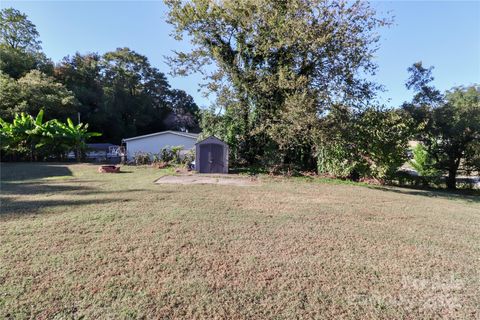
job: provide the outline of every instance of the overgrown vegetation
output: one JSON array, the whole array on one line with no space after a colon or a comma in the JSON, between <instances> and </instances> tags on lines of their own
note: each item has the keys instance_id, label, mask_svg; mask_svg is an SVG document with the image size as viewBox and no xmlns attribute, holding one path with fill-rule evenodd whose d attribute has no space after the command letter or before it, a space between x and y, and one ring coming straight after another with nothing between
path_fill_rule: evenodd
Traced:
<instances>
[{"instance_id":1,"label":"overgrown vegetation","mask_svg":"<svg viewBox=\"0 0 480 320\"><path fill-rule=\"evenodd\" d=\"M381 182L390 181L395 178L399 167L404 164L407 159L408 142L412 134L412 126L407 113L396 110L389 110L369 108L359 113L352 113L345 109L337 109L324 119L330 135L318 143L318 173L343 178L349 178L355 180L368 177L376 179Z\"/></svg>"},{"instance_id":2,"label":"overgrown vegetation","mask_svg":"<svg viewBox=\"0 0 480 320\"><path fill-rule=\"evenodd\" d=\"M93 132L88 132L88 124L79 123L76 126L70 118L64 123L56 119L50 120L46 122L43 121L44 111L41 109L36 118L30 115L24 113L16 114L12 122L10 123L0 118L0 151L2 156L2 160L8 160L21 161L28 160L32 161L49 160L66 160L68 152L74 152L76 160L80 161L86 150L86 142L90 137L101 136L101 133Z\"/></svg>"},{"instance_id":3,"label":"overgrown vegetation","mask_svg":"<svg viewBox=\"0 0 480 320\"><path fill-rule=\"evenodd\" d=\"M133 157L133 164L138 165L144 165L151 164L159 168L162 168L170 166L183 166L189 168L191 163L195 159L195 155L193 150L191 150L184 152L183 146L173 146L171 147L165 147L161 149L159 153L140 152L136 152Z\"/></svg>"}]
</instances>

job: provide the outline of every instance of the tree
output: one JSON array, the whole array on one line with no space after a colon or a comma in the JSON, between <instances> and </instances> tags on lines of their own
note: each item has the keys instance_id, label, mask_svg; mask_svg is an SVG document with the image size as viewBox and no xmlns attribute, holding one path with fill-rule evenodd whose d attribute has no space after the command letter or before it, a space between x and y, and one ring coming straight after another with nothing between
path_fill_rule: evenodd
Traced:
<instances>
[{"instance_id":1,"label":"tree","mask_svg":"<svg viewBox=\"0 0 480 320\"><path fill-rule=\"evenodd\" d=\"M106 53L103 57L103 82L105 97L105 106L108 111L107 119L108 125L116 129L112 138L117 141L125 137L157 131L166 129L163 124L164 114L168 113L166 98L168 94L169 86L164 75L151 66L147 58L127 48L120 48L115 51Z\"/></svg>"},{"instance_id":2,"label":"tree","mask_svg":"<svg viewBox=\"0 0 480 320\"><path fill-rule=\"evenodd\" d=\"M0 122L2 134L2 138L7 139L2 144L2 149L11 154L23 156L29 154L31 162L35 159L35 147L41 137L40 129L43 123L43 117L44 113L42 109L35 118L30 115L23 113L17 113L11 123L9 123L0 118Z\"/></svg>"},{"instance_id":3,"label":"tree","mask_svg":"<svg viewBox=\"0 0 480 320\"><path fill-rule=\"evenodd\" d=\"M341 102L358 108L372 97L377 87L358 75L373 73L376 67L372 60L378 38L375 32L378 27L388 24L386 20L378 17L368 3L360 2L318 0L314 1L296 0L281 2L268 0L226 1L221 2L205 0L192 1L166 0L169 10L169 22L174 26L176 38L180 40L187 34L195 48L188 52L179 52L170 60L176 74L182 75L198 71L203 73L207 81L206 88L217 95L217 106L221 107L228 120L229 132L235 132L228 141L231 146L235 145L240 157L250 163L262 161L269 155L281 155L283 162L295 162L307 155L314 157L315 135L310 135L312 121L293 121L292 115L306 116L315 120L333 104ZM294 149L284 143L289 138L284 135L292 133L292 139L303 143ZM287 130L293 123L305 126L301 129ZM307 132L299 141L298 132Z\"/></svg>"},{"instance_id":4,"label":"tree","mask_svg":"<svg viewBox=\"0 0 480 320\"><path fill-rule=\"evenodd\" d=\"M480 86L471 86L469 87L457 87L447 92L445 104L433 110L433 119L432 138L426 141L428 150L436 160L436 167L447 174L446 183L448 189L456 189L456 178L459 168L467 172L471 170L479 156L478 141L480 141Z\"/></svg>"},{"instance_id":5,"label":"tree","mask_svg":"<svg viewBox=\"0 0 480 320\"><path fill-rule=\"evenodd\" d=\"M438 176L438 171L435 167L436 163L434 158L432 156L422 144L418 143L412 150L413 155L413 159L409 162L413 168L420 176L428 178L430 177L434 177ZM425 182L426 185L426 181Z\"/></svg>"},{"instance_id":6,"label":"tree","mask_svg":"<svg viewBox=\"0 0 480 320\"><path fill-rule=\"evenodd\" d=\"M0 43L3 43L14 49L21 49L25 51L34 52L41 50L39 35L34 24L30 21L26 15L15 9L11 8L5 8L0 11Z\"/></svg>"},{"instance_id":7,"label":"tree","mask_svg":"<svg viewBox=\"0 0 480 320\"><path fill-rule=\"evenodd\" d=\"M6 74L0 71L0 118L7 119L13 119L14 115L15 106L19 104L20 100L20 89L18 85L17 81Z\"/></svg>"},{"instance_id":8,"label":"tree","mask_svg":"<svg viewBox=\"0 0 480 320\"><path fill-rule=\"evenodd\" d=\"M17 113L11 123L0 118L0 146L2 151L7 153L13 155L15 160L22 159L26 159L28 153L30 161L39 160L52 157L54 155L60 155L71 151L75 152L77 160L80 161L82 155L86 148L86 142L89 138L102 135L99 133L88 131L88 124L74 124L69 117L66 124L56 119L43 122L44 113L41 109L35 118L29 114L23 113Z\"/></svg>"},{"instance_id":9,"label":"tree","mask_svg":"<svg viewBox=\"0 0 480 320\"><path fill-rule=\"evenodd\" d=\"M33 70L18 80L19 91L19 102L15 108L15 112L25 112L31 114L36 114L43 108L50 118L65 119L70 116L75 115L75 107L76 101L72 92L68 90L60 83L56 82L54 78L46 75L37 70Z\"/></svg>"},{"instance_id":10,"label":"tree","mask_svg":"<svg viewBox=\"0 0 480 320\"><path fill-rule=\"evenodd\" d=\"M16 49L8 47L0 43L0 71L4 72L14 79L18 79L30 71L36 69L48 75L53 75L53 63L47 58L43 52L35 52L33 53L24 51L20 49Z\"/></svg>"},{"instance_id":11,"label":"tree","mask_svg":"<svg viewBox=\"0 0 480 320\"><path fill-rule=\"evenodd\" d=\"M7 120L12 120L16 113L25 112L31 114L37 114L41 109L45 109L49 116L61 119L66 119L66 117L75 114L75 107L76 101L73 93L69 91L60 83L56 82L54 78L48 76L37 70L33 70L21 78L16 80L0 71L0 117Z\"/></svg>"},{"instance_id":12,"label":"tree","mask_svg":"<svg viewBox=\"0 0 480 320\"><path fill-rule=\"evenodd\" d=\"M78 103L76 106L76 112L80 114L82 121L90 124L91 129L95 131L102 131L106 129L108 132L108 127L105 121L106 117L104 102L103 80L102 75L101 56L96 53L91 53L83 55L77 52L75 55L65 57L60 63L56 65L54 73L57 80L73 93Z\"/></svg>"},{"instance_id":13,"label":"tree","mask_svg":"<svg viewBox=\"0 0 480 320\"><path fill-rule=\"evenodd\" d=\"M196 103L194 102L193 98L184 91L182 90L174 89L170 91L168 100L171 111L164 121L166 126L175 130L185 131L199 132L198 119L198 114L200 110Z\"/></svg>"},{"instance_id":14,"label":"tree","mask_svg":"<svg viewBox=\"0 0 480 320\"><path fill-rule=\"evenodd\" d=\"M143 134L170 129L181 130L191 129L195 130L198 126L198 117L196 112L198 108L191 97L181 90L171 90L165 75L156 68L152 67L146 57L127 48L120 48L115 51L106 53L101 60L102 85L104 90L105 127L110 127L109 137L114 141L118 141L122 138L139 134Z\"/></svg>"},{"instance_id":15,"label":"tree","mask_svg":"<svg viewBox=\"0 0 480 320\"><path fill-rule=\"evenodd\" d=\"M435 87L430 84L434 79L432 74L433 66L427 68L423 67L423 65L421 61L415 63L410 67L408 69L410 76L405 85L406 85L407 89L412 89L415 93L413 100L413 104L417 104L429 106L434 107L438 105L443 99L442 94Z\"/></svg>"},{"instance_id":16,"label":"tree","mask_svg":"<svg viewBox=\"0 0 480 320\"><path fill-rule=\"evenodd\" d=\"M359 146L359 154L368 166L369 169L367 175L382 180L393 180L399 167L403 165L408 159L407 155L408 143L412 136L413 132L413 124L409 115L404 112L390 109L374 108L369 108L361 113L357 121L355 130L353 130L356 136L353 140L357 142Z\"/></svg>"},{"instance_id":17,"label":"tree","mask_svg":"<svg viewBox=\"0 0 480 320\"><path fill-rule=\"evenodd\" d=\"M28 19L26 15L15 9L11 8L7 8L0 11L0 70L12 77L17 79L23 76L32 69L37 69L50 75L53 70L53 64L41 51L41 42L39 39L39 34L34 24Z\"/></svg>"},{"instance_id":18,"label":"tree","mask_svg":"<svg viewBox=\"0 0 480 320\"><path fill-rule=\"evenodd\" d=\"M447 189L456 189L456 177L459 170L469 172L476 167L478 156L477 142L479 138L480 108L479 87L475 85L467 88L462 87L454 88L443 95L430 84L434 79L431 73L434 67L424 68L420 61L408 69L411 75L406 84L407 88L415 90L415 95L411 103L403 103L403 109L409 112L416 121L417 129L416 137L423 144L435 163L434 167L447 175L446 180Z\"/></svg>"}]
</instances>

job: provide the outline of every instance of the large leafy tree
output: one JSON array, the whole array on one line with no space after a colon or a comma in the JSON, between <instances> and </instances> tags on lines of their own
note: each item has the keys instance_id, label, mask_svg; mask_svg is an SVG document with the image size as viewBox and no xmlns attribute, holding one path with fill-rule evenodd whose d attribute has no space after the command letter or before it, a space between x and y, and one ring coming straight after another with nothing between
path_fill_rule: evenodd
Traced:
<instances>
[{"instance_id":1,"label":"large leafy tree","mask_svg":"<svg viewBox=\"0 0 480 320\"><path fill-rule=\"evenodd\" d=\"M50 75L53 70L53 65L41 50L41 42L39 39L39 34L34 24L30 21L26 15L15 9L11 8L5 8L0 11L0 70L12 77L17 79L23 76L32 69L37 69Z\"/></svg>"},{"instance_id":2,"label":"large leafy tree","mask_svg":"<svg viewBox=\"0 0 480 320\"><path fill-rule=\"evenodd\" d=\"M169 91L169 85L164 75L155 68L151 66L147 58L127 48L120 48L115 51L106 53L103 58L103 82L105 97L105 106L109 111L107 122L114 126L117 130L114 137L118 140L124 137L156 131L164 130L163 120L168 111L167 98Z\"/></svg>"},{"instance_id":3,"label":"large leafy tree","mask_svg":"<svg viewBox=\"0 0 480 320\"><path fill-rule=\"evenodd\" d=\"M0 118L0 150L7 155L13 156L13 160L23 160L28 159L32 161L46 158L50 158L55 155L60 159L69 151L74 151L79 162L86 149L86 141L92 137L100 136L100 133L88 131L88 124L75 124L69 117L65 123L55 119L44 122L44 111L41 109L35 118L29 114L23 113L17 113L11 123Z\"/></svg>"},{"instance_id":4,"label":"large leafy tree","mask_svg":"<svg viewBox=\"0 0 480 320\"><path fill-rule=\"evenodd\" d=\"M95 53L82 55L78 53L71 57L67 57L55 67L55 77L73 92L78 101L77 108L82 120L91 124L92 130L105 132L101 139L119 143L122 138L139 134L144 134L168 129L183 130L198 130L198 108L191 96L180 90L171 89L169 84L164 74L152 66L146 57L128 48L120 48L101 56Z\"/></svg>"},{"instance_id":5,"label":"large leafy tree","mask_svg":"<svg viewBox=\"0 0 480 320\"><path fill-rule=\"evenodd\" d=\"M17 81L1 71L0 72L0 118L7 119L13 119L16 105L20 102L20 89Z\"/></svg>"},{"instance_id":6,"label":"large leafy tree","mask_svg":"<svg viewBox=\"0 0 480 320\"><path fill-rule=\"evenodd\" d=\"M83 55L77 52L75 55L66 57L59 63L55 66L55 78L69 89L74 95L78 102L76 106L76 111L81 115L81 121L91 124L91 129L95 131L105 130L105 122L106 114L103 102L104 98L101 60L101 56L95 53L91 53Z\"/></svg>"},{"instance_id":7,"label":"large leafy tree","mask_svg":"<svg viewBox=\"0 0 480 320\"><path fill-rule=\"evenodd\" d=\"M83 153L85 152L87 148L86 141L92 137L101 136L101 133L88 131L88 124L78 123L80 124L74 124L70 118L67 118L66 124L55 119L51 121L51 123L46 126L46 131L52 139L57 141L61 144L67 146L70 150L74 151L77 161L81 161Z\"/></svg>"},{"instance_id":8,"label":"large leafy tree","mask_svg":"<svg viewBox=\"0 0 480 320\"><path fill-rule=\"evenodd\" d=\"M68 91L59 83L49 76L53 70L53 64L41 51L39 35L34 24L28 19L26 15L13 8L8 8L0 10L0 98L0 116L6 119L13 119L15 113L22 112L37 114L41 108L45 108L49 116L64 118L73 111L74 99L72 93Z\"/></svg>"},{"instance_id":9,"label":"large leafy tree","mask_svg":"<svg viewBox=\"0 0 480 320\"><path fill-rule=\"evenodd\" d=\"M49 75L53 74L53 63L47 58L43 52L28 52L18 49L11 48L0 43L0 70L15 79L22 77L30 71L35 69L43 72Z\"/></svg>"},{"instance_id":10,"label":"large leafy tree","mask_svg":"<svg viewBox=\"0 0 480 320\"><path fill-rule=\"evenodd\" d=\"M186 52L178 52L171 60L177 74L185 74L189 72L202 72L207 80L206 88L218 96L217 106L222 107L226 119L234 119L225 123L230 144L236 146L241 157L250 162L265 159L265 153L276 155L279 151L285 161L297 161L307 153L312 157L317 122L303 119L317 119L331 104L341 102L353 106L359 106L373 96L376 87L358 75L373 73L376 67L371 59L378 39L375 32L378 27L387 24L385 20L377 17L373 9L365 2L315 0L317 1L295 0L281 2L268 0L222 1L197 0L193 1L166 0L169 9L169 21L175 28L175 35L178 40L187 35L193 44L193 50ZM293 144L285 144L286 134L291 134L292 141L303 143L292 150ZM292 123L303 128L296 130L290 130ZM299 132L303 132L303 139L300 139Z\"/></svg>"},{"instance_id":11,"label":"large leafy tree","mask_svg":"<svg viewBox=\"0 0 480 320\"><path fill-rule=\"evenodd\" d=\"M196 103L194 102L193 98L184 91L182 90L174 89L170 91L168 99L169 104L170 114L166 117L165 121L165 125L170 128L181 131L188 131L197 132L199 131L198 118L200 110Z\"/></svg>"},{"instance_id":12,"label":"large leafy tree","mask_svg":"<svg viewBox=\"0 0 480 320\"><path fill-rule=\"evenodd\" d=\"M41 49L38 31L33 23L29 21L26 15L15 9L11 8L5 8L0 11L0 42L5 44L15 49L20 49L33 52Z\"/></svg>"},{"instance_id":13,"label":"large leafy tree","mask_svg":"<svg viewBox=\"0 0 480 320\"><path fill-rule=\"evenodd\" d=\"M480 86L454 88L446 94L446 103L432 111L433 124L431 132L431 139L426 141L429 150L436 160L436 167L442 171L447 173L447 187L451 189L456 189L456 179L459 169L467 173L471 170L477 168L475 164L480 155L478 145L480 138Z\"/></svg>"},{"instance_id":14,"label":"large leafy tree","mask_svg":"<svg viewBox=\"0 0 480 320\"><path fill-rule=\"evenodd\" d=\"M432 75L433 67L425 68L420 61L408 69L411 75L406 84L407 88L414 90L415 94L412 102L404 103L403 108L411 114L417 125L417 138L425 147L431 159L431 170L438 170L446 175L446 184L449 189L456 189L456 177L459 171L467 173L478 168L477 163L480 158L478 144L480 137L480 88L476 86L454 88L442 95L431 83L434 79Z\"/></svg>"},{"instance_id":15,"label":"large leafy tree","mask_svg":"<svg viewBox=\"0 0 480 320\"><path fill-rule=\"evenodd\" d=\"M78 113L82 121L90 123L93 130L105 132L102 139L120 144L121 139L132 135L149 133L169 129L198 131L198 108L191 96L180 90L172 90L164 74L152 66L146 57L127 48L121 48L103 55L92 53L83 55L78 53L66 58L54 67L41 50L38 30L26 15L12 8L0 10L0 116L7 120L12 120L16 113L23 112L36 115L42 107L47 117L64 120L70 117L77 119Z\"/></svg>"},{"instance_id":16,"label":"large leafy tree","mask_svg":"<svg viewBox=\"0 0 480 320\"><path fill-rule=\"evenodd\" d=\"M32 70L17 81L19 88L19 102L15 108L15 112L25 112L31 114L39 113L40 109L44 109L49 118L56 118L64 120L68 117L75 115L75 108L76 100L72 92L66 89L64 85L58 82L52 77L48 76L37 70Z\"/></svg>"},{"instance_id":17,"label":"large leafy tree","mask_svg":"<svg viewBox=\"0 0 480 320\"><path fill-rule=\"evenodd\" d=\"M12 78L0 71L0 117L10 121L18 113L25 112L31 114L37 114L41 109L45 109L50 118L66 119L66 117L74 115L75 111L76 100L72 92L66 89L65 86L58 82L53 78L37 70L32 70L23 77L17 80Z\"/></svg>"},{"instance_id":18,"label":"large leafy tree","mask_svg":"<svg viewBox=\"0 0 480 320\"><path fill-rule=\"evenodd\" d=\"M4 141L1 142L1 149L17 158L29 154L29 160L34 161L36 154L36 147L42 139L43 117L45 113L41 109L35 118L29 114L23 113L17 113L11 123L7 122L0 118L0 130Z\"/></svg>"}]
</instances>

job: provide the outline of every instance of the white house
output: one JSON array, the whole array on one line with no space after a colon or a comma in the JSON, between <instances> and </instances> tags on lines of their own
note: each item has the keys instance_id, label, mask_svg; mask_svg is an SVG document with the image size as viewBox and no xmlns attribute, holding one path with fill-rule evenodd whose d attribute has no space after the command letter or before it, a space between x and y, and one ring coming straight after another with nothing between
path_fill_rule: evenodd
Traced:
<instances>
[{"instance_id":1,"label":"white house","mask_svg":"<svg viewBox=\"0 0 480 320\"><path fill-rule=\"evenodd\" d=\"M176 146L182 146L186 150L194 149L199 134L175 131L165 131L139 136L123 139L122 142L124 143L127 160L132 160L136 152L150 153L155 154L160 152L164 148L168 148Z\"/></svg>"}]
</instances>

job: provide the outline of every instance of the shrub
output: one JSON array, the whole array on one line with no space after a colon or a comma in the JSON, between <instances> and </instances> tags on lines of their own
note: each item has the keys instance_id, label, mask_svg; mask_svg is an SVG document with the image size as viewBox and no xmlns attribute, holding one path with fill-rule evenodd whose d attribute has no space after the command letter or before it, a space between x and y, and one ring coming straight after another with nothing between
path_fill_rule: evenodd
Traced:
<instances>
[{"instance_id":1,"label":"shrub","mask_svg":"<svg viewBox=\"0 0 480 320\"><path fill-rule=\"evenodd\" d=\"M168 147L162 148L160 152L159 153L154 155L154 162L163 162L176 165L177 164L182 164L182 160L181 151L184 148L181 146L175 146L173 147Z\"/></svg>"},{"instance_id":2,"label":"shrub","mask_svg":"<svg viewBox=\"0 0 480 320\"><path fill-rule=\"evenodd\" d=\"M159 154L159 161L163 161L164 162L169 163L173 160L173 156L170 149L165 147L166 148L162 148Z\"/></svg>"},{"instance_id":3,"label":"shrub","mask_svg":"<svg viewBox=\"0 0 480 320\"><path fill-rule=\"evenodd\" d=\"M183 149L183 146L174 146L170 149L172 160L172 162L176 164L181 164L181 154L180 154Z\"/></svg>"},{"instance_id":4,"label":"shrub","mask_svg":"<svg viewBox=\"0 0 480 320\"><path fill-rule=\"evenodd\" d=\"M152 156L150 153L142 152L135 152L134 157L134 164L137 165L146 165L151 163L152 161Z\"/></svg>"},{"instance_id":5,"label":"shrub","mask_svg":"<svg viewBox=\"0 0 480 320\"><path fill-rule=\"evenodd\" d=\"M348 113L332 114L327 120L332 123L330 132L321 139L317 146L317 162L319 174L326 174L341 178L349 178L353 180L366 179L382 182L388 182L395 178L395 174L399 167L407 161L406 151L409 139L412 135L411 126L411 119L394 110L379 108L369 108L359 113Z\"/></svg>"},{"instance_id":6,"label":"shrub","mask_svg":"<svg viewBox=\"0 0 480 320\"><path fill-rule=\"evenodd\" d=\"M409 162L414 169L422 176L427 176L438 175L439 171L434 167L435 163L434 159L428 152L423 145L419 143L412 150L413 155L413 159Z\"/></svg>"},{"instance_id":7,"label":"shrub","mask_svg":"<svg viewBox=\"0 0 480 320\"><path fill-rule=\"evenodd\" d=\"M184 154L181 160L182 165L188 168L195 159L195 152L194 150L190 150Z\"/></svg>"},{"instance_id":8,"label":"shrub","mask_svg":"<svg viewBox=\"0 0 480 320\"><path fill-rule=\"evenodd\" d=\"M331 142L322 144L318 146L317 158L318 168L318 173L322 175L327 174L339 178L348 178L352 176L354 172L358 172L359 161L347 142L343 141Z\"/></svg>"}]
</instances>

